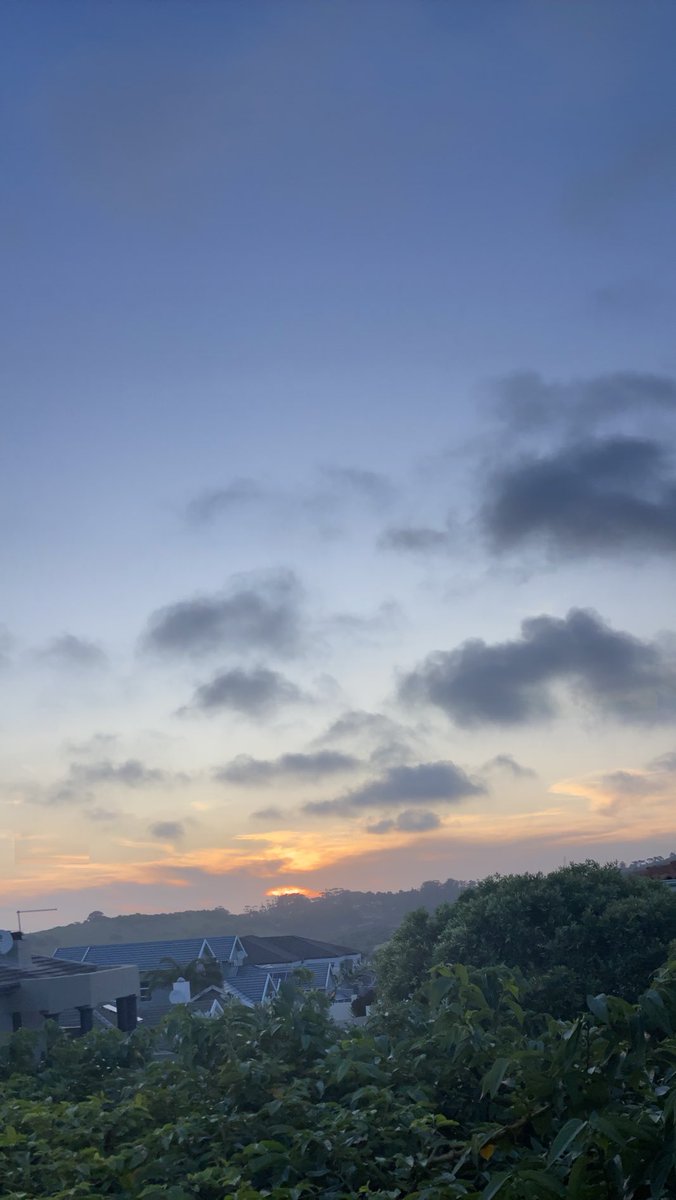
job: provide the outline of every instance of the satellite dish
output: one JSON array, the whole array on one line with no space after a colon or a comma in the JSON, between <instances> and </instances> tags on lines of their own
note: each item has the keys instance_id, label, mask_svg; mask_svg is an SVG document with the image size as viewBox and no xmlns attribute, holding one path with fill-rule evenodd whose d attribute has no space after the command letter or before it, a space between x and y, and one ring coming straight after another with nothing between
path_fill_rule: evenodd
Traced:
<instances>
[{"instance_id":1,"label":"satellite dish","mask_svg":"<svg viewBox=\"0 0 676 1200\"><path fill-rule=\"evenodd\" d=\"M10 931L0 930L0 954L3 955L8 954L12 949L14 945L14 940Z\"/></svg>"}]
</instances>

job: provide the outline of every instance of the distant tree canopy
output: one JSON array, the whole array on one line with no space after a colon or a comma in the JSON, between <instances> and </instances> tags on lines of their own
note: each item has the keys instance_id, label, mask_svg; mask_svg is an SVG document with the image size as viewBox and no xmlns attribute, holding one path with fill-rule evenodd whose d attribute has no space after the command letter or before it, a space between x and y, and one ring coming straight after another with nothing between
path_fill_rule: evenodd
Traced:
<instances>
[{"instance_id":1,"label":"distant tree canopy","mask_svg":"<svg viewBox=\"0 0 676 1200\"><path fill-rule=\"evenodd\" d=\"M394 892L362 891L334 889L312 899L299 894L274 898L258 909L252 907L237 915L222 907L206 910L153 914L133 914L111 917L95 911L88 915L86 934L80 922L30 935L31 951L36 954L51 954L56 947L80 945L84 940L88 944L106 944L150 940L163 940L231 934L277 935L296 934L349 946L363 952L369 952L392 936L408 912L421 907L432 910L444 903L454 901L467 885L454 879L444 881L428 881L419 888Z\"/></svg>"},{"instance_id":2,"label":"distant tree canopy","mask_svg":"<svg viewBox=\"0 0 676 1200\"><path fill-rule=\"evenodd\" d=\"M607 992L632 1001L648 986L649 978L666 956L669 945L676 937L676 897L660 883L589 861L552 872L491 877L463 893L455 904L442 906L433 914L420 910L409 914L388 944L378 954L378 995L382 1003L390 1004L410 996L434 965L457 962L477 967L503 964L521 971L528 980L534 1007L564 1016L583 1009L586 995Z\"/></svg>"}]
</instances>

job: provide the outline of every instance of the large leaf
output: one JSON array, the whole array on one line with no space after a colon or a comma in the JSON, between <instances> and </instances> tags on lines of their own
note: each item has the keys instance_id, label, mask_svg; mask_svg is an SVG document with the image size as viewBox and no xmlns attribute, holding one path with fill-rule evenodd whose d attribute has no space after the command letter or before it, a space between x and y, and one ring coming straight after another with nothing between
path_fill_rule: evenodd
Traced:
<instances>
[{"instance_id":1,"label":"large leaf","mask_svg":"<svg viewBox=\"0 0 676 1200\"><path fill-rule=\"evenodd\" d=\"M506 1058L497 1058L493 1063L490 1069L483 1077L482 1082L481 1096L488 1094L494 1099L504 1079L510 1064L510 1060Z\"/></svg>"},{"instance_id":2,"label":"large leaf","mask_svg":"<svg viewBox=\"0 0 676 1200\"><path fill-rule=\"evenodd\" d=\"M547 1166L551 1165L570 1149L580 1134L587 1126L587 1122L576 1118L572 1118L564 1124L560 1130L550 1148L547 1158Z\"/></svg>"}]
</instances>

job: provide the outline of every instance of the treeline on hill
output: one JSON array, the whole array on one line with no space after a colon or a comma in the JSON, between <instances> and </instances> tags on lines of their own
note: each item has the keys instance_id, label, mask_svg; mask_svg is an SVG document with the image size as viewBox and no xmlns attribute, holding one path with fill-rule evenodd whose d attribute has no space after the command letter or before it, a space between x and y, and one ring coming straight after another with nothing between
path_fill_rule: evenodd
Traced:
<instances>
[{"instance_id":1,"label":"treeline on hill","mask_svg":"<svg viewBox=\"0 0 676 1200\"><path fill-rule=\"evenodd\" d=\"M422 907L431 911L444 903L452 903L467 885L452 878L443 883L436 881L425 882L420 888L396 892L364 892L336 889L312 899L299 895L276 897L261 907L234 914L223 908L160 914L136 914L113 917L93 913L86 921L54 928L30 936L30 945L34 954L51 954L57 946L174 939L222 934L282 935L296 934L349 946L367 953L391 937L408 912Z\"/></svg>"},{"instance_id":2,"label":"treeline on hill","mask_svg":"<svg viewBox=\"0 0 676 1200\"><path fill-rule=\"evenodd\" d=\"M54 1200L224 1200L341 1200L361 1196L379 1200L621 1200L668 1200L676 1195L676 961L668 961L645 985L636 1003L601 993L564 1020L535 1005L538 994L520 972L498 965L432 967L408 999L381 1005L363 1028L339 1029L328 1019L325 997L285 987L268 1009L231 1008L216 1021L174 1011L161 1031L138 1030L126 1039L114 1029L71 1042L52 1025L41 1057L31 1034L21 1030L0 1053L0 1172L4 1200L50 1197ZM588 864L556 875L571 905L556 914L570 925L585 925L584 899L617 884L614 941L632 972L636 966L625 900L653 900L659 910L676 902L667 890L649 881L637 891L617 873ZM466 909L466 946L490 912L488 897L517 888L512 910L521 917L514 936L538 938L552 923L540 876L487 882L470 920L470 896L456 907ZM485 957L494 954L496 933L486 924ZM646 919L639 903L639 933Z\"/></svg>"}]
</instances>

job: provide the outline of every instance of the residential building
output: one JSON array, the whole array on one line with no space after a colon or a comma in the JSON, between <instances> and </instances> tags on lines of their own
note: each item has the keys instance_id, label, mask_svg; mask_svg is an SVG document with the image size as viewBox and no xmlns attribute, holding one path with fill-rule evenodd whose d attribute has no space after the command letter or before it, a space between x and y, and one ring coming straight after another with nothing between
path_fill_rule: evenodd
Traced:
<instances>
[{"instance_id":1,"label":"residential building","mask_svg":"<svg viewBox=\"0 0 676 1200\"><path fill-rule=\"evenodd\" d=\"M23 941L22 934L0 931L0 1038L22 1028L39 1030L47 1019L58 1020L67 1010L72 1014L71 1023L74 1032L84 1033L91 1029L95 1014L102 1005L113 1003L116 1025L125 1032L134 1029L137 1023L137 999L140 989L139 970L134 964L98 966L92 963L60 961L48 957L32 956Z\"/></svg>"},{"instance_id":2,"label":"residential building","mask_svg":"<svg viewBox=\"0 0 676 1200\"><path fill-rule=\"evenodd\" d=\"M290 935L265 937L224 935L166 941L65 947L59 947L53 954L59 961L103 968L125 963L134 964L140 975L138 1020L152 1026L169 1012L174 1003L185 1004L193 1011L209 1016L219 1015L233 1000L249 1007L266 1002L276 994L280 986L300 968L310 972L310 977L299 984L303 987L314 988L333 997L342 966L357 966L362 954L348 947ZM179 976L165 987L153 982L153 973L170 970L172 962L182 968L199 960L217 962L223 982L219 985L209 984L196 992ZM115 1012L113 1006L105 1005L99 1016L104 1023L110 1021ZM63 1022L67 1024L73 1014L67 1014Z\"/></svg>"}]
</instances>

